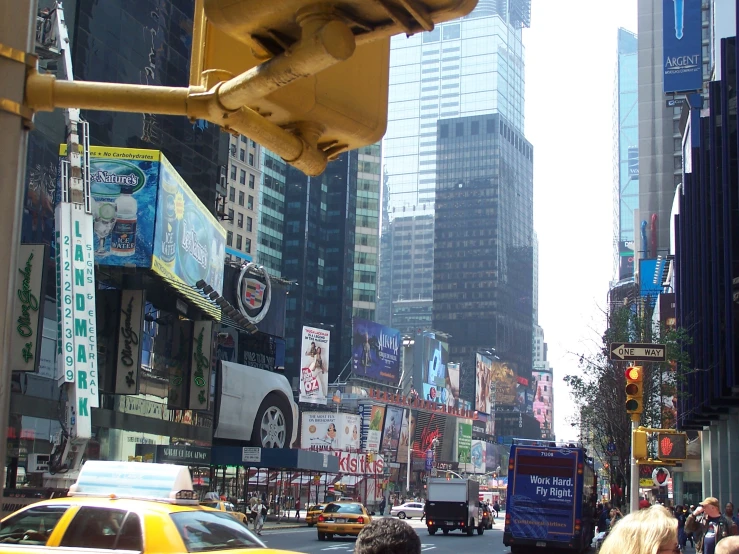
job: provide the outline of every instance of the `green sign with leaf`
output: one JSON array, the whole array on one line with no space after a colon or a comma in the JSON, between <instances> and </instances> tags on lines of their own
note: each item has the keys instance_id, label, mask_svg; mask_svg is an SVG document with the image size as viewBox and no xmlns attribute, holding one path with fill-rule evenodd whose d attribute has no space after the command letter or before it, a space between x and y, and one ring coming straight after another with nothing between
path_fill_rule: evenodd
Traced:
<instances>
[{"instance_id":1,"label":"green sign with leaf","mask_svg":"<svg viewBox=\"0 0 739 554\"><path fill-rule=\"evenodd\" d=\"M471 463L471 453L472 431L472 427L471 423L462 423L458 423L457 444L457 461L460 463Z\"/></svg>"}]
</instances>

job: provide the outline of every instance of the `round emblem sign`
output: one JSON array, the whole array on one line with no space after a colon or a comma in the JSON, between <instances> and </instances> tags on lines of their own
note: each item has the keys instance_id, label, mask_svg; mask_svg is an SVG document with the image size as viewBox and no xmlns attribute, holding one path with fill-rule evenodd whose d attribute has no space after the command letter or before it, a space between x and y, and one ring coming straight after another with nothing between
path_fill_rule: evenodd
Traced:
<instances>
[{"instance_id":1,"label":"round emblem sign","mask_svg":"<svg viewBox=\"0 0 739 554\"><path fill-rule=\"evenodd\" d=\"M245 264L237 278L237 294L238 306L241 313L250 323L255 324L261 321L266 315L269 310L271 299L271 283L269 275L265 268L254 263Z\"/></svg>"},{"instance_id":2,"label":"round emblem sign","mask_svg":"<svg viewBox=\"0 0 739 554\"><path fill-rule=\"evenodd\" d=\"M670 475L669 471L663 467L658 467L653 470L652 475L652 479L655 486L666 486L668 482Z\"/></svg>"}]
</instances>

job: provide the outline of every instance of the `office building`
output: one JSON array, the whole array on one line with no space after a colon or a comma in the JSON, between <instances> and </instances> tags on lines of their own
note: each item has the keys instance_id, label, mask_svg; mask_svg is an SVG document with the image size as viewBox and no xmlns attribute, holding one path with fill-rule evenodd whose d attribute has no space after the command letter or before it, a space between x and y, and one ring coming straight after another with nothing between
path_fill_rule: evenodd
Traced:
<instances>
[{"instance_id":1,"label":"office building","mask_svg":"<svg viewBox=\"0 0 739 554\"><path fill-rule=\"evenodd\" d=\"M483 0L468 17L439 25L431 32L408 37L392 38L388 126L384 141L386 186L389 193L386 209L390 232L404 234L403 241L392 240L392 251L383 253L383 264L391 263L389 284L392 301L431 300L433 294L431 274L433 267L433 229L427 228L428 217L434 214L437 170L436 159L437 121L446 119L485 114L499 113L509 121L509 125L523 133L524 119L524 51L522 43L522 30L530 25L530 0ZM409 226L418 228L419 235L407 235ZM432 320L426 319L421 327L430 329ZM403 260L397 267L395 260Z\"/></svg>"},{"instance_id":2,"label":"office building","mask_svg":"<svg viewBox=\"0 0 739 554\"><path fill-rule=\"evenodd\" d=\"M634 217L639 205L639 150L638 105L637 101L638 89L637 38L635 34L619 27L617 41L617 57L616 84L614 104L614 274L616 281L633 277L634 269Z\"/></svg>"},{"instance_id":3,"label":"office building","mask_svg":"<svg viewBox=\"0 0 739 554\"><path fill-rule=\"evenodd\" d=\"M226 247L226 259L235 262L249 262L254 260L257 242L259 199L262 178L260 169L261 163L261 146L242 135L230 137L226 195L222 201L222 206L218 214L223 226L227 230Z\"/></svg>"},{"instance_id":4,"label":"office building","mask_svg":"<svg viewBox=\"0 0 739 554\"><path fill-rule=\"evenodd\" d=\"M478 350L494 349L497 356L512 367L519 378L530 379L532 366L533 301L533 148L520 131L500 114L440 120L438 124L436 212L435 217L433 327L449 334L449 359L461 363L462 398L469 400L475 397L475 355Z\"/></svg>"},{"instance_id":5,"label":"office building","mask_svg":"<svg viewBox=\"0 0 739 554\"><path fill-rule=\"evenodd\" d=\"M309 177L290 166L285 175L285 221L283 241L282 277L296 283L290 287L286 310L286 374L293 384L298 384L302 327L306 325L330 330L329 382L333 381L351 359L352 315L373 315L376 290L364 286L375 284L377 277L376 239L373 246L371 238L377 236L379 225L380 146L372 145L343 154L335 161L330 163L324 173L316 177ZM358 198L358 188L362 189L362 196Z\"/></svg>"},{"instance_id":6,"label":"office building","mask_svg":"<svg viewBox=\"0 0 739 554\"><path fill-rule=\"evenodd\" d=\"M257 244L257 262L264 267L273 275L280 276L282 271L285 217L285 199L287 164L278 156L266 149L262 148L262 181L260 190L258 239Z\"/></svg>"}]
</instances>

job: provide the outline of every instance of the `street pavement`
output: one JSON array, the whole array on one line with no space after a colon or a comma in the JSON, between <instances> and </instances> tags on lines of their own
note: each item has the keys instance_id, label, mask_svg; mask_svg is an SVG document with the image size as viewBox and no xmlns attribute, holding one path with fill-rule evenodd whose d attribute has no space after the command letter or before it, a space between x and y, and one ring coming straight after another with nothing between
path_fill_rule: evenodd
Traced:
<instances>
[{"instance_id":1,"label":"street pavement","mask_svg":"<svg viewBox=\"0 0 739 554\"><path fill-rule=\"evenodd\" d=\"M462 552L483 552L487 554L507 554L510 550L502 544L502 536L503 519L497 519L493 530L486 530L482 536L476 534L470 537L458 531L445 536L440 532L433 536L429 535L424 522L417 519L405 520L417 531L422 543L422 552L433 554L458 554ZM264 530L261 538L268 548L287 550L312 554L342 554L353 552L355 539L348 537L339 537L331 541L318 541L316 527L310 528L304 526L300 528L281 529L276 526Z\"/></svg>"}]
</instances>

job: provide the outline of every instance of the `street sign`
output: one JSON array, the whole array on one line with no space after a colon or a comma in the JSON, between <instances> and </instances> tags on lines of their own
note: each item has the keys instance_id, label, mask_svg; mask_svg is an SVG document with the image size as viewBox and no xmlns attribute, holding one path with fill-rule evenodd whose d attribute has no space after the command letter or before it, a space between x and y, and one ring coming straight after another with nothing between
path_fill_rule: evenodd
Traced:
<instances>
[{"instance_id":1,"label":"street sign","mask_svg":"<svg viewBox=\"0 0 739 554\"><path fill-rule=\"evenodd\" d=\"M623 361L666 361L666 346L663 344L639 343L611 343L609 351L609 359Z\"/></svg>"},{"instance_id":2,"label":"street sign","mask_svg":"<svg viewBox=\"0 0 739 554\"><path fill-rule=\"evenodd\" d=\"M609 442L606 449L608 453L612 453L611 454L616 452L616 446L614 442Z\"/></svg>"}]
</instances>

